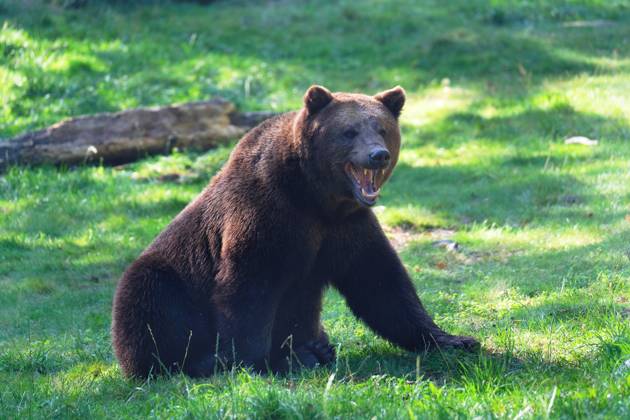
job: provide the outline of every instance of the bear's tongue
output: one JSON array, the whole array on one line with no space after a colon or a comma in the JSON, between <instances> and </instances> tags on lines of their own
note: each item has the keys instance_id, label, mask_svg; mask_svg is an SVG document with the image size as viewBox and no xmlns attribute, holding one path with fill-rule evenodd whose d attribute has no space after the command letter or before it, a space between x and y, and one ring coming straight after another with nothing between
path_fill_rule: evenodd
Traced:
<instances>
[{"instance_id":1,"label":"bear's tongue","mask_svg":"<svg viewBox=\"0 0 630 420\"><path fill-rule=\"evenodd\" d=\"M368 194L375 193L376 189L375 181L376 171L368 169L364 169L362 175L360 185L365 196L366 191Z\"/></svg>"},{"instance_id":2,"label":"bear's tongue","mask_svg":"<svg viewBox=\"0 0 630 420\"><path fill-rule=\"evenodd\" d=\"M371 199L378 196L379 190L377 177L378 175L378 170L367 169L365 168L360 169L352 166L352 171L355 178L360 186L362 195L366 197Z\"/></svg>"}]
</instances>

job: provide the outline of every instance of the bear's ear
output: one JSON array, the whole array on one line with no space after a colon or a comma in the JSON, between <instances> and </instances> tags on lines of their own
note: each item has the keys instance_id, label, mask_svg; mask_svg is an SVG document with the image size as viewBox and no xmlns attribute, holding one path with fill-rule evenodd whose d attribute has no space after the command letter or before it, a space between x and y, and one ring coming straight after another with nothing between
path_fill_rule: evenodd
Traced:
<instances>
[{"instance_id":1,"label":"bear's ear","mask_svg":"<svg viewBox=\"0 0 630 420\"><path fill-rule=\"evenodd\" d=\"M333 97L331 92L323 86L313 85L306 92L304 96L304 103L307 110L310 115L312 115L316 113L322 109L332 101Z\"/></svg>"},{"instance_id":2,"label":"bear's ear","mask_svg":"<svg viewBox=\"0 0 630 420\"><path fill-rule=\"evenodd\" d=\"M406 95L404 90L401 86L397 86L393 88L380 93L374 96L375 99L383 103L391 112L396 118L398 118L405 102Z\"/></svg>"}]
</instances>

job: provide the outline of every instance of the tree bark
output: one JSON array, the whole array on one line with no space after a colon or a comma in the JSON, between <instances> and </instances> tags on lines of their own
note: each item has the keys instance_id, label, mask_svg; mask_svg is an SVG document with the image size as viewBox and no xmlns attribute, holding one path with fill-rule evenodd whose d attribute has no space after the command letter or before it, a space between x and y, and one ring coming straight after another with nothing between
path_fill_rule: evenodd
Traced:
<instances>
[{"instance_id":1,"label":"tree bark","mask_svg":"<svg viewBox=\"0 0 630 420\"><path fill-rule=\"evenodd\" d=\"M240 137L251 128L275 114L268 112L238 113L232 103L221 99L216 99L208 101L189 103L181 105L152 108L142 108L113 113L106 113L67 119L45 129L24 134L0 143L0 171L4 171L12 164L38 165L43 164L64 165L72 165L90 162L102 162L106 164L117 164L129 162L151 155L168 153L175 147L183 149L206 150Z\"/></svg>"}]
</instances>

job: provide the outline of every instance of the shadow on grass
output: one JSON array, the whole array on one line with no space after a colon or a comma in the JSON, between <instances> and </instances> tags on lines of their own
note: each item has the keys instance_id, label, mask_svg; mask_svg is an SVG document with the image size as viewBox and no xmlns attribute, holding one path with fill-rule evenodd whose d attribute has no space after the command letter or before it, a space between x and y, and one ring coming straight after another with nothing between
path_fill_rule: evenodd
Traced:
<instances>
[{"instance_id":1,"label":"shadow on grass","mask_svg":"<svg viewBox=\"0 0 630 420\"><path fill-rule=\"evenodd\" d=\"M511 366L518 366L520 361L507 352L503 353L497 353L482 349L472 352L451 349L435 350L429 352L415 354L402 351L384 343L371 349L346 350L349 354L338 359L336 369L341 375L359 381L366 380L376 375L384 375L412 380L423 377L433 380L445 382L457 377L463 368L480 363L503 363L505 370Z\"/></svg>"},{"instance_id":2,"label":"shadow on grass","mask_svg":"<svg viewBox=\"0 0 630 420\"><path fill-rule=\"evenodd\" d=\"M161 7L90 7L81 10L61 12L57 9L12 6L7 21L25 30L32 39L79 44L88 41L94 46L109 43L109 47L81 48L82 57L70 57L68 65L52 72L29 66L25 86L11 103L15 116L27 116L38 97L65 98L70 104L67 112L73 115L120 109L113 90L121 89L107 81L121 81L138 105L151 105L175 98L199 99L218 94L246 106L265 106L280 90L298 90L297 98L308 85L316 82L326 84L334 90L376 91L400 82L413 92L420 86L448 77L461 84L492 84L504 86L491 94L499 96L521 95L545 79L597 72L606 74L607 68L593 63L596 58L609 58L611 51L606 50L612 38L620 39L628 34L623 25L624 14L619 10L619 23L598 28L586 42L570 42L577 32L564 30L555 22L545 29L514 26L504 27L488 24L485 17L494 12L490 4L426 5L403 1L376 8L372 3L310 5L276 2L262 4L221 2L207 7L165 5ZM6 43L9 62L20 55L21 44ZM616 57L628 57L630 50L616 43ZM226 73L233 73L232 81L223 80ZM588 14L602 9L589 9Z\"/></svg>"},{"instance_id":3,"label":"shadow on grass","mask_svg":"<svg viewBox=\"0 0 630 420\"><path fill-rule=\"evenodd\" d=\"M607 141L613 141L630 128L626 121L578 111L567 104L559 103L547 109L527 109L514 115L484 118L472 109L466 112L456 112L432 124L417 128L404 128L406 144L412 147L429 143L435 143L442 147L453 148L461 145L475 138L523 149L539 146L543 139L548 142L558 140L577 135L598 139L606 137ZM533 159L533 157L515 157L512 165L525 166L530 163L539 163L542 170L547 156L538 156L538 162L530 162L524 159ZM474 108L476 104L472 104L470 108ZM554 160L555 156L548 156Z\"/></svg>"},{"instance_id":4,"label":"shadow on grass","mask_svg":"<svg viewBox=\"0 0 630 420\"><path fill-rule=\"evenodd\" d=\"M531 109L509 116L484 118L473 112L452 114L434 124L415 128L405 127L403 131L403 150L410 152L397 166L391 181L387 186L383 202L385 206L403 209L420 206L439 216L452 226L486 222L490 224L520 226L531 224L553 226L578 217L586 225L602 223L620 215L603 205L607 198L564 168L578 169L600 161L600 147L568 146L563 144L563 138L577 134L606 139L608 145L616 147L630 128L625 121L577 111L568 106L561 105L547 109ZM410 218L401 222L413 226L417 221L412 213ZM484 158L483 151L473 148L480 147L488 150L489 155ZM478 145L467 151L471 142Z\"/></svg>"},{"instance_id":5,"label":"shadow on grass","mask_svg":"<svg viewBox=\"0 0 630 420\"><path fill-rule=\"evenodd\" d=\"M516 349L509 334L497 331L492 334L505 342L495 351L482 348L477 352L467 352L456 350L433 351L425 354L414 354L405 352L381 340L366 345L364 341L350 339L343 344L344 348L336 366L327 368L328 372L337 372L337 377L356 382L371 380L378 376L400 378L410 381L428 379L439 384L461 384L483 388L508 383L507 390L516 383L513 378L524 370L526 375L551 372L562 376L585 375L583 365L594 361L615 367L627 340L623 335L600 337L599 341L591 343L596 347L595 355L586 356L583 361L564 363L545 361L541 353L524 354ZM628 233L622 233L601 243L574 248L565 251L540 254L536 253L513 257L506 263L516 270L508 279L525 294L529 288L537 294L544 290L551 291L565 286L573 289L591 286L594 281L598 281L596 263L592 258L604 249L614 249L630 240ZM17 348L6 353L0 361L3 371L49 375L72 370L80 363L112 361L108 338L102 328L109 323L106 317L75 322L75 342L70 358L65 350L69 343L50 339L40 336L30 347L28 354ZM532 331L546 332L550 317L560 323L581 322L584 317L593 316L599 318L611 312L621 313L621 307L591 302L587 304L572 301L565 297L559 296L540 305L510 311L510 320L516 320ZM547 278L559 279L555 284L538 284L531 281L531 265L547 272ZM559 284L567 267L558 266L557 261L570 261L581 264L569 267L580 279L569 278L565 285ZM610 293L615 293L615 288L623 286L623 279L612 277L601 286L610 288ZM520 278L521 271L530 275ZM86 337L80 336L87 329ZM516 350L521 356L515 357ZM506 389L502 386L496 389Z\"/></svg>"},{"instance_id":6,"label":"shadow on grass","mask_svg":"<svg viewBox=\"0 0 630 420\"><path fill-rule=\"evenodd\" d=\"M476 166L455 165L451 166L413 167L403 163L399 165L396 171L396 181L392 182L386 205L403 208L419 205L429 209L432 213L442 216L450 226L463 224L482 223L517 226L523 226L531 222L544 223L562 219L563 215L549 212L545 210L560 202L563 195L568 193L597 198L595 193L572 176L541 172L524 174L520 173L507 177L501 167L480 168ZM417 221L412 216L407 220L398 221L414 227Z\"/></svg>"},{"instance_id":7,"label":"shadow on grass","mask_svg":"<svg viewBox=\"0 0 630 420\"><path fill-rule=\"evenodd\" d=\"M581 246L566 247L560 250L552 250L536 251L510 257L505 264L516 274L512 274L509 282L523 294L530 297L537 296L544 293L559 292L565 289L572 290L586 289L595 286L600 287L601 291L612 295L622 290L627 281L626 276L630 273L627 261L628 243L630 243L630 231L626 230L612 235L604 240ZM590 306L594 308L598 307L598 302L588 302ZM571 297L567 295L566 300L570 301ZM524 307L524 311L530 310Z\"/></svg>"}]
</instances>

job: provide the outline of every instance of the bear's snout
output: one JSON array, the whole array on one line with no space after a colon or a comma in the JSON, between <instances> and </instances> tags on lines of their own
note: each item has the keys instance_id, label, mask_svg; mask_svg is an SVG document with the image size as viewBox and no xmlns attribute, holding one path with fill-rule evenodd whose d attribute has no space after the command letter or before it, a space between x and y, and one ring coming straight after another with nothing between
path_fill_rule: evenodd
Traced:
<instances>
[{"instance_id":1,"label":"bear's snout","mask_svg":"<svg viewBox=\"0 0 630 420\"><path fill-rule=\"evenodd\" d=\"M391 157L389 151L383 147L379 147L374 149L369 153L368 158L368 164L369 168L374 169L381 169L386 167L389 165Z\"/></svg>"}]
</instances>

